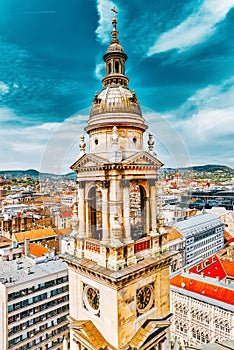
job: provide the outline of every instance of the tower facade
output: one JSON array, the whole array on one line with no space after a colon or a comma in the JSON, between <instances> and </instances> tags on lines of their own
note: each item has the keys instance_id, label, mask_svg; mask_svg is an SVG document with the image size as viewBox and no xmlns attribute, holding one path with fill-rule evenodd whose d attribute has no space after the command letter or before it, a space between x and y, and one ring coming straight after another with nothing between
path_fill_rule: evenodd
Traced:
<instances>
[{"instance_id":1,"label":"tower facade","mask_svg":"<svg viewBox=\"0 0 234 350\"><path fill-rule=\"evenodd\" d=\"M114 8L112 38L104 58L106 66L106 75L102 81L103 89L95 94L86 131L89 137L90 150L87 154L84 136L80 137L80 153L78 159L71 167L77 173L78 195L78 214L74 210L73 221L73 230L68 254L63 257L69 268L70 294L70 335L71 349L169 349L170 319L169 297L170 293L169 270L172 254L168 252L162 253L161 243L164 233L160 217L157 213L157 171L162 165L155 155L153 136L149 134L147 152L143 147L143 139L146 126L136 94L128 86L128 79L125 74L125 64L127 57L118 39L116 12Z\"/></svg>"}]
</instances>

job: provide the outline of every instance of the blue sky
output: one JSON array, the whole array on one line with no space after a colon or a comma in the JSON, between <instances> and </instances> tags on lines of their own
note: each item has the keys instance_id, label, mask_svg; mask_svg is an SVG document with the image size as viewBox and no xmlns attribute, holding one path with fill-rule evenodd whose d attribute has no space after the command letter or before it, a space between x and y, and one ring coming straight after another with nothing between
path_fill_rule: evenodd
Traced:
<instances>
[{"instance_id":1,"label":"blue sky","mask_svg":"<svg viewBox=\"0 0 234 350\"><path fill-rule=\"evenodd\" d=\"M181 166L216 163L234 166L233 142L234 136L234 0L161 0L144 2L140 0L65 0L0 0L0 45L1 49L0 68L0 169L23 169L34 168L39 170L60 173L67 172L79 153L79 137L85 126L95 91L100 91L102 87L100 80L104 75L102 56L106 51L110 38L112 14L110 10L114 4L118 10L118 23L119 39L127 54L126 73L130 80L129 87L135 90L140 101L149 130L156 138L155 148L159 159L167 166Z\"/></svg>"}]
</instances>

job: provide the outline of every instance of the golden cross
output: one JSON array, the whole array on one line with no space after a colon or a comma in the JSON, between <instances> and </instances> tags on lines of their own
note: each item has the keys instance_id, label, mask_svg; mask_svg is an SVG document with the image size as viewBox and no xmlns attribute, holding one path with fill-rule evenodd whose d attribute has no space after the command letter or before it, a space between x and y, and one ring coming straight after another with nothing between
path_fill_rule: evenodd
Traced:
<instances>
[{"instance_id":1,"label":"golden cross","mask_svg":"<svg viewBox=\"0 0 234 350\"><path fill-rule=\"evenodd\" d=\"M110 10L114 12L114 16L115 18L117 13L118 13L115 6L114 5L113 9Z\"/></svg>"}]
</instances>

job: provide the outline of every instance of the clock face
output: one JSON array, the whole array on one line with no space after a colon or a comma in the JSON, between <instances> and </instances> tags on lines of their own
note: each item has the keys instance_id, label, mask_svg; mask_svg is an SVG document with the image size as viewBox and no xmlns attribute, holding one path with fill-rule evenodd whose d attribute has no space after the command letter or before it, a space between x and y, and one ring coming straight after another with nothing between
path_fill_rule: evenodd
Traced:
<instances>
[{"instance_id":1,"label":"clock face","mask_svg":"<svg viewBox=\"0 0 234 350\"><path fill-rule=\"evenodd\" d=\"M136 297L137 309L138 313L142 313L148 310L152 307L153 303L153 289L151 285L147 285L137 290Z\"/></svg>"},{"instance_id":2,"label":"clock face","mask_svg":"<svg viewBox=\"0 0 234 350\"><path fill-rule=\"evenodd\" d=\"M98 313L100 305L100 299L99 292L97 289L87 285L84 289L84 301L85 305L89 311L96 313Z\"/></svg>"}]
</instances>

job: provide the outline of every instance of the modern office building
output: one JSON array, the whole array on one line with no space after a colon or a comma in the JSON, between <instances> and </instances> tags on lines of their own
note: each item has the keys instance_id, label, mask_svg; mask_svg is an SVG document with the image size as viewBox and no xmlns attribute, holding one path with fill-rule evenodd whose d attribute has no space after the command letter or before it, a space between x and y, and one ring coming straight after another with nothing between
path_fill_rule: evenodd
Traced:
<instances>
[{"instance_id":1,"label":"modern office building","mask_svg":"<svg viewBox=\"0 0 234 350\"><path fill-rule=\"evenodd\" d=\"M9 350L24 350L28 349L37 350L45 350L49 349L58 350L62 350L62 343L68 332L68 322L67 318L69 311L68 274L66 264L56 257L50 257L46 256L38 258L32 258L28 256L22 256L16 259L8 261L2 260L0 262L0 349Z\"/></svg>"},{"instance_id":2,"label":"modern office building","mask_svg":"<svg viewBox=\"0 0 234 350\"><path fill-rule=\"evenodd\" d=\"M221 219L217 215L213 214L200 214L188 218L188 219L175 223L174 226L185 238L185 265L198 261L214 254L221 250L224 246L224 225Z\"/></svg>"}]
</instances>

